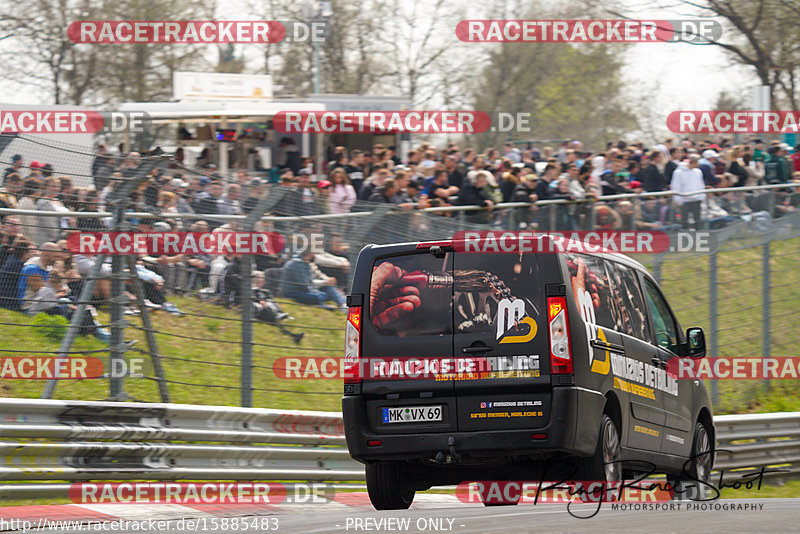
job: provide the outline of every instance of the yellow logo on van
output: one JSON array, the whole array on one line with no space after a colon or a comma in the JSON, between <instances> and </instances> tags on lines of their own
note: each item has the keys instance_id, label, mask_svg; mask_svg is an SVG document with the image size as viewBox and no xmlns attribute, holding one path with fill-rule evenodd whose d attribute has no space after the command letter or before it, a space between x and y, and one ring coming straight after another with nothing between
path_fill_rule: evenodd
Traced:
<instances>
[{"instance_id":1,"label":"yellow logo on van","mask_svg":"<svg viewBox=\"0 0 800 534\"><path fill-rule=\"evenodd\" d=\"M607 375L610 370L610 352L606 348L605 353L605 358L603 362L597 359L592 359L591 368L591 372ZM597 339L602 341L607 342L607 337L599 326L597 329ZM590 344L590 354L593 354L593 348Z\"/></svg>"},{"instance_id":2,"label":"yellow logo on van","mask_svg":"<svg viewBox=\"0 0 800 534\"><path fill-rule=\"evenodd\" d=\"M524 301L516 298L513 302L509 299L503 299L499 302L496 323L496 338L500 340L499 344L514 343L522 343L530 341L536 336L537 330L537 325L534 319L526 315ZM517 325L517 323L528 325L530 329L529 333L510 336L505 334Z\"/></svg>"}]
</instances>

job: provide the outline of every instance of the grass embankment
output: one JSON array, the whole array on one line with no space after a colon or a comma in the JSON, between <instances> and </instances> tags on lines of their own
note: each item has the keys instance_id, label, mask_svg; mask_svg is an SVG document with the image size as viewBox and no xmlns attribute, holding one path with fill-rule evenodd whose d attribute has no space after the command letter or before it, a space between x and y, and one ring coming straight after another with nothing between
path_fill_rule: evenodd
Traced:
<instances>
[{"instance_id":1,"label":"grass embankment","mask_svg":"<svg viewBox=\"0 0 800 534\"><path fill-rule=\"evenodd\" d=\"M169 385L170 401L175 403L238 406L240 402L241 321L238 309L229 309L202 302L192 297L172 297L171 301L188 315L179 318L161 310L151 313L157 343ZM341 380L333 379L311 380L287 380L276 377L271 366L278 357L341 356L344 342L343 330L345 313L281 302L282 308L296 319L284 323L292 332L305 334L299 346L273 326L256 322L253 326L253 406L286 409L340 411ZM54 353L60 344L46 335L43 328L33 327L34 319L20 313L0 309L0 356L18 356ZM109 397L108 379L60 380L53 399L102 400ZM149 354L139 352L148 350L140 316L130 316L126 319L138 328L125 328L125 338L138 341L133 350L127 353L128 358L145 358L144 375L153 376ZM0 386L4 397L39 398L44 387L45 380L5 380ZM156 382L145 378L126 378L125 391L132 399L150 402L160 401ZM108 347L93 337L77 337L72 351L90 351ZM107 310L100 310L100 321L108 322ZM89 356L97 356L107 363L108 355L101 352ZM4 351L23 351L14 354Z\"/></svg>"}]
</instances>

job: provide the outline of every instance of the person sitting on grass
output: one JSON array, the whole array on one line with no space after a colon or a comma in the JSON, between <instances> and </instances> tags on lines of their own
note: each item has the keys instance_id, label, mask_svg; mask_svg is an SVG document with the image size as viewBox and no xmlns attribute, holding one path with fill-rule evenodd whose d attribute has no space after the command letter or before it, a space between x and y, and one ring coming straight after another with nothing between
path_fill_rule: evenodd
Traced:
<instances>
[{"instance_id":1,"label":"person sitting on grass","mask_svg":"<svg viewBox=\"0 0 800 534\"><path fill-rule=\"evenodd\" d=\"M69 297L70 291L61 272L54 270L37 291L27 311L32 315L44 312L49 315L60 315L71 321L77 307ZM83 335L91 334L107 344L112 336L107 328L103 328L96 319L97 313L93 306L87 305L81 323L79 333Z\"/></svg>"},{"instance_id":2,"label":"person sitting on grass","mask_svg":"<svg viewBox=\"0 0 800 534\"><path fill-rule=\"evenodd\" d=\"M335 302L339 309L347 310L344 295L337 290L335 277L314 277L312 263L314 259L314 251L306 250L287 263L283 268L280 281L281 295L300 303L319 306L332 310L337 308L324 304L329 301Z\"/></svg>"},{"instance_id":3,"label":"person sitting on grass","mask_svg":"<svg viewBox=\"0 0 800 534\"><path fill-rule=\"evenodd\" d=\"M295 343L299 344L305 334L303 332L293 333L281 324L281 320L292 319L289 314L283 311L277 302L274 301L272 293L268 289L264 287L266 279L264 273L260 271L254 271L252 277L252 294L255 319L268 324L275 326L284 334L292 337Z\"/></svg>"}]
</instances>

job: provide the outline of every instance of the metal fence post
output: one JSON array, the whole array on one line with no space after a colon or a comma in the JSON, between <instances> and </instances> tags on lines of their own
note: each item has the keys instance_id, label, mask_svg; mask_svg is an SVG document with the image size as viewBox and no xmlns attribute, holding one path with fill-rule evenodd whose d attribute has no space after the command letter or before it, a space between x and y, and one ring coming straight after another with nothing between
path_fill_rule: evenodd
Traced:
<instances>
[{"instance_id":1,"label":"metal fence post","mask_svg":"<svg viewBox=\"0 0 800 534\"><path fill-rule=\"evenodd\" d=\"M717 279L717 251L715 247L710 256L709 261L709 323L710 357L718 357L718 312ZM719 396L717 380L711 380L711 388L712 404L717 405Z\"/></svg>"},{"instance_id":2,"label":"metal fence post","mask_svg":"<svg viewBox=\"0 0 800 534\"><path fill-rule=\"evenodd\" d=\"M124 319L123 301L125 297L124 276L124 263L121 255L113 255L112 261L110 316L110 327L111 335L110 342L109 373L109 400L125 400L123 377L117 374L117 369L124 369L125 365L119 365L125 363L125 350L123 346L124 336L124 327L122 323ZM115 226L115 230L119 230L119 226Z\"/></svg>"},{"instance_id":3,"label":"metal fence post","mask_svg":"<svg viewBox=\"0 0 800 534\"><path fill-rule=\"evenodd\" d=\"M252 272L253 264L251 255L244 255L240 267L240 301L242 317L241 362L241 407L252 407L253 337L253 314L254 303L252 297ZM253 231L257 222L268 212L272 210L286 198L289 192L288 188L278 186L270 190L269 194L258 202L242 223L242 231Z\"/></svg>"},{"instance_id":4,"label":"metal fence post","mask_svg":"<svg viewBox=\"0 0 800 534\"><path fill-rule=\"evenodd\" d=\"M106 259L106 255L98 255L93 266L80 293L77 307L74 312L68 328L61 342L57 357L58 360L69 358L72 345L79 332L82 320L86 311L87 303L91 300L97 280L100 274L102 266ZM51 399L54 393L58 380L52 379L46 383L41 396L42 399Z\"/></svg>"},{"instance_id":5,"label":"metal fence post","mask_svg":"<svg viewBox=\"0 0 800 534\"><path fill-rule=\"evenodd\" d=\"M769 358L771 346L770 339L770 277L770 241L767 240L763 245L762 264L762 358ZM765 378L764 385L765 392L770 389L770 380Z\"/></svg>"},{"instance_id":6,"label":"metal fence post","mask_svg":"<svg viewBox=\"0 0 800 534\"><path fill-rule=\"evenodd\" d=\"M144 303L145 297L145 293L141 282L138 278L136 271L136 258L132 255L127 257L127 260L134 292L142 323L147 341L148 347L153 365L161 401L166 403L170 402L169 393L160 353L155 337L153 327L148 308Z\"/></svg>"},{"instance_id":7,"label":"metal fence post","mask_svg":"<svg viewBox=\"0 0 800 534\"><path fill-rule=\"evenodd\" d=\"M253 311L254 303L252 297L252 255L243 255L240 274L241 280L242 333L241 376L241 406L246 407L253 407L252 393L253 353Z\"/></svg>"}]
</instances>

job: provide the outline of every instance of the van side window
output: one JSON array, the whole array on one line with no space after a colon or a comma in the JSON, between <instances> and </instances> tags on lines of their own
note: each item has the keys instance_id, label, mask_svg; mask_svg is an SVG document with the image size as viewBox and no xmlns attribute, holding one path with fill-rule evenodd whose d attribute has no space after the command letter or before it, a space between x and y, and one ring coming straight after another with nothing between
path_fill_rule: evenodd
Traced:
<instances>
[{"instance_id":1,"label":"van side window","mask_svg":"<svg viewBox=\"0 0 800 534\"><path fill-rule=\"evenodd\" d=\"M609 284L608 276L604 268L602 259L595 256L573 253L567 253L565 257L575 297L578 301L577 304L584 320L590 323L610 329L616 330L618 313Z\"/></svg>"},{"instance_id":2,"label":"van side window","mask_svg":"<svg viewBox=\"0 0 800 534\"><path fill-rule=\"evenodd\" d=\"M617 331L630 335L646 342L650 342L650 334L649 325L647 321L646 308L635 273L627 266L606 260L605 264L613 294L615 298L619 315L617 320L618 326Z\"/></svg>"},{"instance_id":3,"label":"van side window","mask_svg":"<svg viewBox=\"0 0 800 534\"><path fill-rule=\"evenodd\" d=\"M646 294L649 309L652 316L655 329L655 344L678 354L678 345L677 330L675 320L660 293L653 283L649 280L645 278Z\"/></svg>"}]
</instances>

